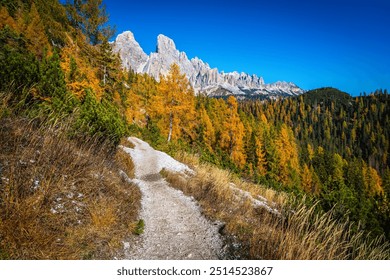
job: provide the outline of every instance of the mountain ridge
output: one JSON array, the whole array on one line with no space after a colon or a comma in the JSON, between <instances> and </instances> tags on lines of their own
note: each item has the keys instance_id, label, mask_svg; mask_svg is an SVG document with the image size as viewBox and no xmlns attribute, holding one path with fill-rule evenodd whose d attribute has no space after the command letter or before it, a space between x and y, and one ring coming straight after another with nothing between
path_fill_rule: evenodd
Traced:
<instances>
[{"instance_id":1,"label":"mountain ridge","mask_svg":"<svg viewBox=\"0 0 390 280\"><path fill-rule=\"evenodd\" d=\"M252 98L261 97L296 96L306 92L291 82L278 81L274 83L266 84L263 78L254 74L252 75L242 72L240 73L236 71L230 72L221 72L216 68L211 68L208 63L196 57L189 59L184 51L179 51L176 46L175 42L170 38L162 34L157 36L157 40L156 51L147 55L139 44L135 39L134 34L130 31L125 31L117 36L116 40L112 43L114 52L119 54L122 61L122 66L126 69L132 69L138 73L146 73L158 80L160 75L167 75L171 64L176 63L187 77L194 89L195 93L205 93L209 96L217 96L234 95L241 98L251 97Z\"/></svg>"}]
</instances>

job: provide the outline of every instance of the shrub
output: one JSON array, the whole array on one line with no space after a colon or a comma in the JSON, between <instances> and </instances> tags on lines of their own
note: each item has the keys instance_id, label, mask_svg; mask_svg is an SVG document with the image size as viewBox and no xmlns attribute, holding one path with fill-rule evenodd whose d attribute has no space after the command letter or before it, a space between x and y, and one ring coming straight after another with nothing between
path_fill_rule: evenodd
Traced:
<instances>
[{"instance_id":1,"label":"shrub","mask_svg":"<svg viewBox=\"0 0 390 280\"><path fill-rule=\"evenodd\" d=\"M109 139L114 145L119 144L120 140L127 132L127 126L124 120L121 116L118 109L110 102L104 99L100 102L93 96L90 90L86 90L86 94L84 99L81 104L78 118L75 124L75 134L85 133L103 140Z\"/></svg>"}]
</instances>

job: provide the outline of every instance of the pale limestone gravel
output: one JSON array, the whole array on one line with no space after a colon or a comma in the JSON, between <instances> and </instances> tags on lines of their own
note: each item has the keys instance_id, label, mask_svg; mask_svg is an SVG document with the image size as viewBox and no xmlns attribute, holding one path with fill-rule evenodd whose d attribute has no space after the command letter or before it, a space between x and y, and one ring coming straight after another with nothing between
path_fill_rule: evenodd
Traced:
<instances>
[{"instance_id":1,"label":"pale limestone gravel","mask_svg":"<svg viewBox=\"0 0 390 280\"><path fill-rule=\"evenodd\" d=\"M188 167L176 161L164 153L155 150L146 143L136 138L132 137L128 139L135 145L134 149L122 147L132 157L135 167L135 177L132 181L138 185L142 194L140 218L145 221L145 229L143 234L126 244L126 250L125 257L129 259L156 259L160 260L169 259L221 259L222 238L218 232L219 225L208 220L202 215L199 207L194 199L171 187L159 174L163 167L176 172L191 171Z\"/></svg>"}]
</instances>

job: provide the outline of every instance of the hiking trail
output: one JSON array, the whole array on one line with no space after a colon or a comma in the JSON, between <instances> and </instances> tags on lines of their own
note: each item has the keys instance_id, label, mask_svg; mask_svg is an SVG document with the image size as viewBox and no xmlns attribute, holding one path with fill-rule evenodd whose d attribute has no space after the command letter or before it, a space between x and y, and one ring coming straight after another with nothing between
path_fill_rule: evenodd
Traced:
<instances>
[{"instance_id":1,"label":"hiking trail","mask_svg":"<svg viewBox=\"0 0 390 280\"><path fill-rule=\"evenodd\" d=\"M159 173L164 168L172 172L193 173L191 169L162 152L154 150L149 144L135 137L131 137L127 139L134 144L134 148L122 147L132 158L135 168L135 179L129 179L138 185L142 194L140 217L145 223L144 232L129 242L125 242L125 259L156 259L160 260L169 259L183 260L188 259L219 259L222 249L222 238L218 232L220 225L207 220L202 214L199 207L194 199L171 187Z\"/></svg>"}]
</instances>

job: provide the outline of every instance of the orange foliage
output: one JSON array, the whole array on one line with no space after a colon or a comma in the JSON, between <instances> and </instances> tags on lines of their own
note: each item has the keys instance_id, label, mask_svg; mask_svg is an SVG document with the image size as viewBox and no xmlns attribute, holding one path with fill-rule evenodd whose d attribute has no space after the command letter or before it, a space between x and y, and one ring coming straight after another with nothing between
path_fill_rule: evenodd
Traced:
<instances>
[{"instance_id":1,"label":"orange foliage","mask_svg":"<svg viewBox=\"0 0 390 280\"><path fill-rule=\"evenodd\" d=\"M368 193L372 196L379 194L383 194L384 192L383 188L382 187L382 182L380 177L375 169L365 164L364 163L362 172L363 174L364 186Z\"/></svg>"},{"instance_id":2,"label":"orange foliage","mask_svg":"<svg viewBox=\"0 0 390 280\"><path fill-rule=\"evenodd\" d=\"M212 146L214 145L215 141L215 130L209 116L208 116L207 112L202 104L201 108L197 111L199 112L200 124L202 128L201 141L205 144L209 151L213 150Z\"/></svg>"},{"instance_id":3,"label":"orange foliage","mask_svg":"<svg viewBox=\"0 0 390 280\"><path fill-rule=\"evenodd\" d=\"M142 126L144 126L146 121L145 114L145 110L141 108L141 97L138 95L134 93L133 89L127 91L127 99L125 103L125 115L126 119L129 124L136 124ZM132 84L132 88L137 85L136 84Z\"/></svg>"},{"instance_id":4,"label":"orange foliage","mask_svg":"<svg viewBox=\"0 0 390 280\"><path fill-rule=\"evenodd\" d=\"M5 28L3 27L8 26L15 31L24 35L27 40L26 41L27 49L42 59L45 54L45 50L47 56L51 56L51 46L48 41L47 37L45 33L45 29L42 20L34 3L32 3L30 11L23 15L21 11L16 12L15 19L10 16L6 7L0 7L0 28Z\"/></svg>"},{"instance_id":5,"label":"orange foliage","mask_svg":"<svg viewBox=\"0 0 390 280\"><path fill-rule=\"evenodd\" d=\"M1 29L8 25L11 29L21 32L18 30L18 26L16 21L10 16L6 7L5 6L1 6L3 7L0 7L0 29Z\"/></svg>"},{"instance_id":6,"label":"orange foliage","mask_svg":"<svg viewBox=\"0 0 390 280\"><path fill-rule=\"evenodd\" d=\"M281 182L287 184L290 178L290 173L293 169L299 172L299 163L298 150L293 133L287 126L286 124L283 124L275 142L277 150L280 168L279 178Z\"/></svg>"},{"instance_id":7,"label":"orange foliage","mask_svg":"<svg viewBox=\"0 0 390 280\"><path fill-rule=\"evenodd\" d=\"M51 48L46 35L44 26L36 7L34 3L31 6L30 12L28 16L25 29L23 33L29 41L27 46L29 50L37 55L37 56L42 58L44 55L43 51L47 51L49 56L51 55Z\"/></svg>"},{"instance_id":8,"label":"orange foliage","mask_svg":"<svg viewBox=\"0 0 390 280\"><path fill-rule=\"evenodd\" d=\"M177 139L182 136L183 132L191 138L194 139L193 130L195 123L194 121L195 117L195 99L193 90L190 85L186 76L180 73L179 65L173 64L167 77L160 77L160 82L157 87L157 95L153 97L154 106L152 112L156 117L160 118L159 126L162 133L167 137L168 141L172 139Z\"/></svg>"},{"instance_id":9,"label":"orange foliage","mask_svg":"<svg viewBox=\"0 0 390 280\"><path fill-rule=\"evenodd\" d=\"M243 123L241 121L237 111L238 105L235 97L231 96L227 100L228 108L226 117L223 124L223 129L221 133L221 137L220 144L221 148L228 152L232 160L235 164L241 168L245 165L246 159L244 154L243 141L245 131Z\"/></svg>"},{"instance_id":10,"label":"orange foliage","mask_svg":"<svg viewBox=\"0 0 390 280\"><path fill-rule=\"evenodd\" d=\"M61 66L66 76L68 89L76 96L81 99L85 94L85 89L90 88L93 90L97 99L100 100L103 95L103 90L100 85L100 81L97 77L96 68L92 66L85 52L91 51L93 47L86 44L81 40L73 40L69 37L69 44L62 49L61 56ZM72 58L74 64L77 69L72 69ZM70 74L73 70L75 73Z\"/></svg>"}]
</instances>

